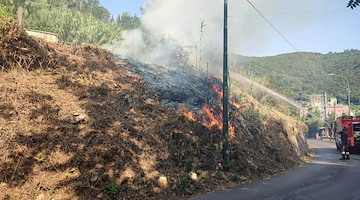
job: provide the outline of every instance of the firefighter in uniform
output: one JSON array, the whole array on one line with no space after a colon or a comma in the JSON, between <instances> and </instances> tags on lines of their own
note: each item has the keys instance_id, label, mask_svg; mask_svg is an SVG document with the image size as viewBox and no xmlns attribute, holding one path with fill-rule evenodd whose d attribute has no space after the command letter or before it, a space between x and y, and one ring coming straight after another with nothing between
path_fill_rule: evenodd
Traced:
<instances>
[{"instance_id":1,"label":"firefighter in uniform","mask_svg":"<svg viewBox=\"0 0 360 200\"><path fill-rule=\"evenodd\" d=\"M341 134L341 150L342 158L339 160L348 160L350 159L349 155L350 156L348 145L349 141L348 142L349 138L348 135L347 128L345 125L342 130L342 131L339 132L340 136ZM346 154L346 158L345 156Z\"/></svg>"}]
</instances>

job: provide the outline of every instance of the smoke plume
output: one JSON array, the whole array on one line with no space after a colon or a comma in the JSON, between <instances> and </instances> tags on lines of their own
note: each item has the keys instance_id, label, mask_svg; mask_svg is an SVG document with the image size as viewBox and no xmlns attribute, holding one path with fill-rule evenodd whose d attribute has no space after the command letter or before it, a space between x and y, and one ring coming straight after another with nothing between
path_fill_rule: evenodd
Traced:
<instances>
[{"instance_id":1,"label":"smoke plume","mask_svg":"<svg viewBox=\"0 0 360 200\"><path fill-rule=\"evenodd\" d=\"M151 48L146 47L145 43L150 37L166 39L171 38L176 40L189 54L189 58L194 66L204 67L208 65L215 67L221 66L222 60L223 42L224 0L149 0L143 10L142 17L143 29L123 32L123 41L108 48L120 54L126 58L130 57L142 60L161 61L166 63L166 57L171 60L169 56L171 49L166 45L160 44L153 44ZM290 45L272 28L246 0L228 0L228 29L229 53L248 55L257 55L257 52L269 47L268 40L276 38L280 40L279 45L285 46L284 52L294 51ZM271 1L263 0L252 0L251 3L280 31L286 36L289 36L309 21L304 15L299 15L293 14L307 11L313 7L318 7L321 2L306 0L300 2L295 0L275 0ZM289 16L285 13L294 13Z\"/></svg>"}]
</instances>

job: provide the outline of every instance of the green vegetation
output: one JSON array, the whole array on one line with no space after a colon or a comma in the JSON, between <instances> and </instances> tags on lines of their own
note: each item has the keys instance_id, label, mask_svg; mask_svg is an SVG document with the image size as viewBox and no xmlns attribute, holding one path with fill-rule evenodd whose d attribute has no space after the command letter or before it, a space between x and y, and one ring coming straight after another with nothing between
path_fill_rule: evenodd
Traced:
<instances>
[{"instance_id":1,"label":"green vegetation","mask_svg":"<svg viewBox=\"0 0 360 200\"><path fill-rule=\"evenodd\" d=\"M116 198L118 194L118 186L115 182L111 182L113 183L110 183L107 187L108 196L111 200L116 199Z\"/></svg>"},{"instance_id":2,"label":"green vegetation","mask_svg":"<svg viewBox=\"0 0 360 200\"><path fill-rule=\"evenodd\" d=\"M5 2L7 1L2 0L4 1L0 1L0 15L13 16L14 18L15 14L12 13L12 9L13 11L12 7L5 5Z\"/></svg>"},{"instance_id":3,"label":"green vegetation","mask_svg":"<svg viewBox=\"0 0 360 200\"><path fill-rule=\"evenodd\" d=\"M0 4L0 15L16 16L17 8L22 6L24 10L24 23L25 28L51 32L58 34L63 42L70 45L78 45L86 43L96 44L100 45L121 39L121 31L129 29L139 28L141 24L140 19L136 16L131 16L127 13L118 16L116 22L107 9L99 5L99 0L3 0Z\"/></svg>"},{"instance_id":4,"label":"green vegetation","mask_svg":"<svg viewBox=\"0 0 360 200\"><path fill-rule=\"evenodd\" d=\"M183 174L179 179L180 189L184 190L189 187L190 183L189 185L189 178L188 174Z\"/></svg>"},{"instance_id":5,"label":"green vegetation","mask_svg":"<svg viewBox=\"0 0 360 200\"><path fill-rule=\"evenodd\" d=\"M55 191L54 187L50 186L48 188L49 193L52 195L56 192Z\"/></svg>"},{"instance_id":6,"label":"green vegetation","mask_svg":"<svg viewBox=\"0 0 360 200\"><path fill-rule=\"evenodd\" d=\"M7 13L4 7L0 4L0 15L4 15L7 14Z\"/></svg>"},{"instance_id":7,"label":"green vegetation","mask_svg":"<svg viewBox=\"0 0 360 200\"><path fill-rule=\"evenodd\" d=\"M331 96L335 96L339 101L346 104L347 100L347 80L349 81L351 93L351 102L355 104L360 104L360 89L356 86L360 85L360 80L357 78L360 73L360 50L345 50L344 52L338 53L334 53L330 52L326 54L304 52L284 54L275 56L265 57L248 57L237 55L232 55L231 60L231 70L242 74L259 83L295 100L309 100L309 95L316 94L322 94L326 92ZM330 76L327 74L336 74L336 76Z\"/></svg>"},{"instance_id":8,"label":"green vegetation","mask_svg":"<svg viewBox=\"0 0 360 200\"><path fill-rule=\"evenodd\" d=\"M360 106L355 106L360 104L360 87L360 80L358 79L360 71L360 50L345 50L344 52L338 53L334 53L330 52L326 54L304 52L292 53L266 57L248 57L237 55L231 55L231 71L237 72L279 93L298 101L305 103L309 101L310 95L327 93L328 97L336 97L340 103L347 105L348 97L347 87L349 83L351 94L351 109L355 110L355 114L360 115ZM317 117L306 117L302 119L308 127L308 136L313 137L319 132L319 128L325 126L324 122L320 120L322 117L320 111L308 108ZM278 101L266 98L258 94L252 94L263 104L279 108L277 109L290 116L299 116L297 110L293 108L281 106ZM334 119L334 114L327 116L326 122L332 122Z\"/></svg>"},{"instance_id":9,"label":"green vegetation","mask_svg":"<svg viewBox=\"0 0 360 200\"><path fill-rule=\"evenodd\" d=\"M319 128L324 126L324 122L320 120L320 118L321 120L320 113L317 109L315 112L312 112L318 117L304 117L303 120L308 127L307 137L314 138L317 132L318 134L319 132Z\"/></svg>"},{"instance_id":10,"label":"green vegetation","mask_svg":"<svg viewBox=\"0 0 360 200\"><path fill-rule=\"evenodd\" d=\"M235 182L239 180L239 176L236 174L232 174L230 178L231 181Z\"/></svg>"}]
</instances>

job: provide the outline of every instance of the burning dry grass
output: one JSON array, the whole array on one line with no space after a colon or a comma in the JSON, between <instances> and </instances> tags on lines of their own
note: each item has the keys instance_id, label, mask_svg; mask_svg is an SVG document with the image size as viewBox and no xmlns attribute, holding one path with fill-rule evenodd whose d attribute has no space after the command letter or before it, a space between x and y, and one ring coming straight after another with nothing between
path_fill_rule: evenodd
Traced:
<instances>
[{"instance_id":1,"label":"burning dry grass","mask_svg":"<svg viewBox=\"0 0 360 200\"><path fill-rule=\"evenodd\" d=\"M157 95L133 76L126 73L131 66L124 62L114 63L109 52L90 45L75 47L70 47L59 44L49 44L59 60L59 64L50 68L26 67L26 71L16 66L17 62L7 62L6 72L0 73L0 198L16 199L115 199L119 197L129 199L174 199L222 188L234 184L244 183L278 173L298 164L300 160L287 136L291 126L285 126L282 120L272 117L260 119L257 104L244 97L239 98L238 106L230 115L234 129L234 135L231 141L231 172L226 174L221 172L221 134L218 128L209 128L187 118L173 109L165 108L158 103ZM242 178L230 182L232 175ZM195 174L189 172L196 172L199 179L193 180ZM17 53L27 53L13 49ZM190 87L195 92L196 87Z\"/></svg>"},{"instance_id":2,"label":"burning dry grass","mask_svg":"<svg viewBox=\"0 0 360 200\"><path fill-rule=\"evenodd\" d=\"M75 199L108 198L109 193L107 186L114 182L117 188L117 195L129 198L152 197L169 195L172 188L157 190L157 178L161 175L167 175L172 186L176 185L178 181L176 177L186 171L177 171L174 166L184 169L194 166L205 167L213 167L205 162L210 159L215 160L221 157L215 154L208 154L204 157L186 157L191 153L198 153L199 144L204 143L219 143L220 137L210 137L200 143L200 138L194 134L208 133L215 136L217 131L212 132L197 124L187 122L183 117L156 104L155 97L150 94L143 85L131 77L124 74L117 74L117 69L104 66L92 71L90 66L80 64L78 69L74 67L60 67L53 71L33 71L27 72L17 69L13 69L1 74L0 78L1 98L1 131L1 159L0 166L1 172L0 179L1 183L0 194L7 194L16 199L51 198ZM88 116L82 121L73 121L75 114ZM214 152L214 147L209 147L210 152Z\"/></svg>"}]
</instances>

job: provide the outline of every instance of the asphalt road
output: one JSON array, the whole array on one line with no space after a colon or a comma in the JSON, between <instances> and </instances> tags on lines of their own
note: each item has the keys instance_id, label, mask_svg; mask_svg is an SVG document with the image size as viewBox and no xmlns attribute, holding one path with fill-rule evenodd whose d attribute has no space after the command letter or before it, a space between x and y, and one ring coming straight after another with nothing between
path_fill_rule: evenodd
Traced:
<instances>
[{"instance_id":1,"label":"asphalt road","mask_svg":"<svg viewBox=\"0 0 360 200\"><path fill-rule=\"evenodd\" d=\"M312 162L300 168L282 175L266 180L232 188L192 198L194 200L360 200L360 155L351 155L351 160L342 161L338 159L341 157L340 152L335 149L335 144L331 143L314 140L308 140L309 146L316 151L316 156Z\"/></svg>"}]
</instances>

